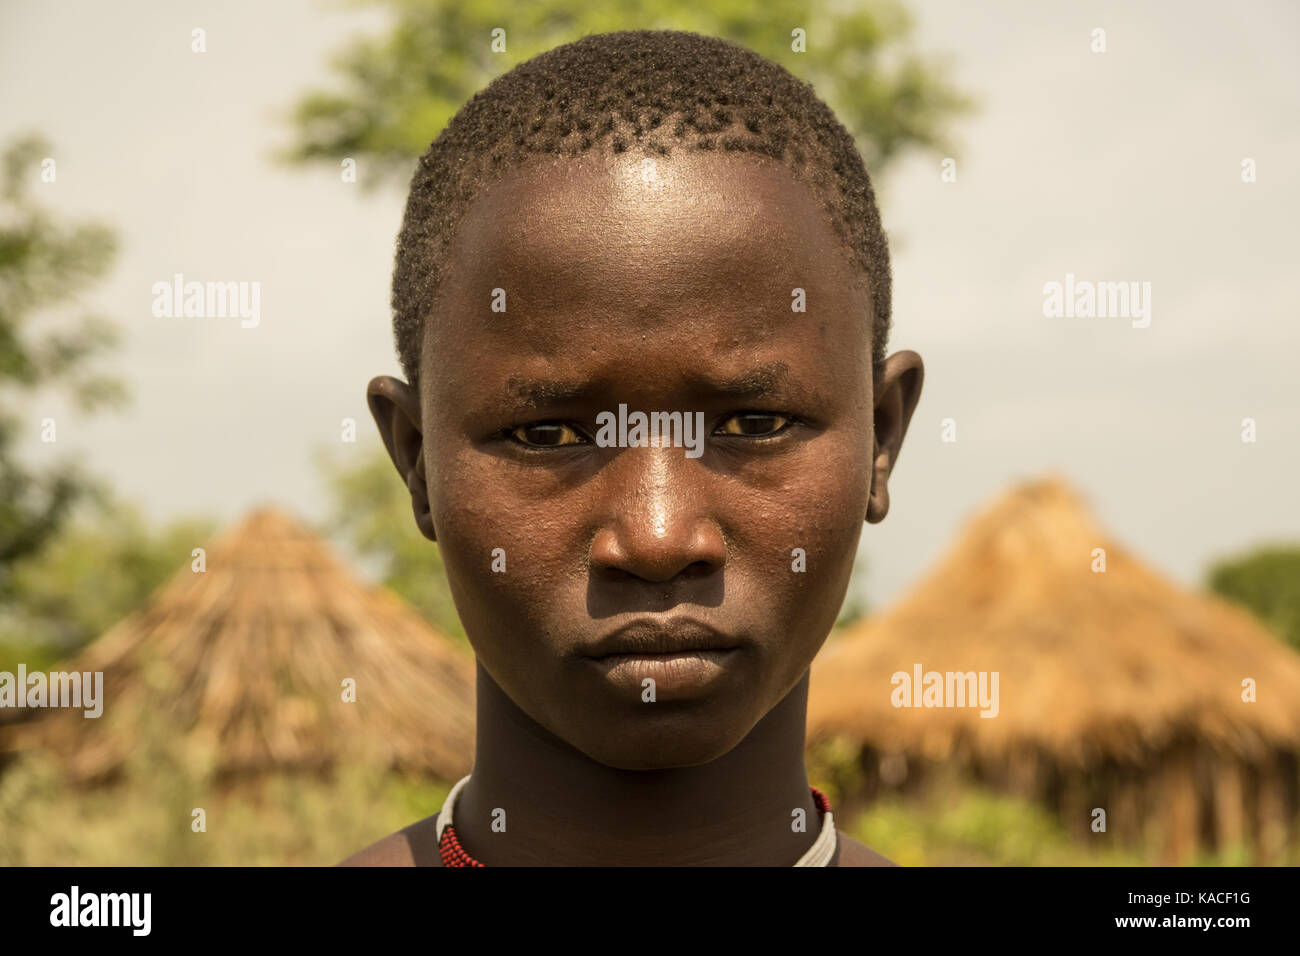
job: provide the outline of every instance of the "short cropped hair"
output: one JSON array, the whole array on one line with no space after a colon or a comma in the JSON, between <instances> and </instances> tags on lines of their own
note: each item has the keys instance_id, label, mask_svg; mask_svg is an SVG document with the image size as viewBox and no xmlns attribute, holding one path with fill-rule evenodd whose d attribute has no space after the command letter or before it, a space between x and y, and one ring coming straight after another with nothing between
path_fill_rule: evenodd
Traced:
<instances>
[{"instance_id":1,"label":"short cropped hair","mask_svg":"<svg viewBox=\"0 0 1300 956\"><path fill-rule=\"evenodd\" d=\"M888 248L869 176L852 136L808 84L761 55L723 39L683 31L637 30L590 35L538 55L496 78L462 107L422 156L413 175L396 250L392 292L394 332L399 360L410 384L418 386L423 329L443 282L448 246L470 203L488 183L533 155L576 156L599 148L616 155L637 147L650 155L669 156L673 148L759 153L782 162L823 201L834 228L869 287L873 309L873 368L883 365L890 324L891 281Z\"/></svg>"}]
</instances>

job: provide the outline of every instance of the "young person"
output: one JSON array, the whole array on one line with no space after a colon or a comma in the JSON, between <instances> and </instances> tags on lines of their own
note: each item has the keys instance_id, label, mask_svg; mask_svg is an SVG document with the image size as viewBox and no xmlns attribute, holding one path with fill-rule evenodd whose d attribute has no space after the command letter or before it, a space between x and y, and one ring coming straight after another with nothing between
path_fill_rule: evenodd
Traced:
<instances>
[{"instance_id":1,"label":"young person","mask_svg":"<svg viewBox=\"0 0 1300 956\"><path fill-rule=\"evenodd\" d=\"M864 522L880 522L889 510L888 480L922 387L923 365L915 352L884 353L890 322L889 256L869 178L851 137L809 86L772 62L724 40L675 31L632 31L584 37L517 66L471 99L432 144L414 173L396 255L393 295L397 347L407 383L384 375L369 383L369 403L389 454L410 491L416 524L440 549L454 599L477 659L477 736L473 772L456 786L442 810L350 857L348 865L875 865L889 862L835 828L831 809L807 781L804 754L809 665L838 617Z\"/></svg>"}]
</instances>

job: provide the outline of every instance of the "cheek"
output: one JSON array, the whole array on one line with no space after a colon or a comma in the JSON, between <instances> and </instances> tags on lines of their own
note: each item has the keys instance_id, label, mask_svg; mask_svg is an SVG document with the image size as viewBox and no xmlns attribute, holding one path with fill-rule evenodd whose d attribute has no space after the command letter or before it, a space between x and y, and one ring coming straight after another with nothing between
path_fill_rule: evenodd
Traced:
<instances>
[{"instance_id":1,"label":"cheek","mask_svg":"<svg viewBox=\"0 0 1300 956\"><path fill-rule=\"evenodd\" d=\"M541 609L556 600L557 582L581 566L581 550L572 539L572 530L553 500L525 501L514 494L509 476L503 476L495 458L470 451L441 458L429 472L434 524L443 561L456 603L470 636L492 633L504 618L514 623L542 622L534 619Z\"/></svg>"},{"instance_id":2,"label":"cheek","mask_svg":"<svg viewBox=\"0 0 1300 956\"><path fill-rule=\"evenodd\" d=\"M827 435L810 446L808 456L784 474L784 480L772 486L750 490L735 513L731 536L736 552L749 557L736 570L745 575L754 601L767 604L786 621L804 625L815 635L824 622L829 629L849 581L865 519L870 486L869 457L863 444L847 431L840 436Z\"/></svg>"}]
</instances>

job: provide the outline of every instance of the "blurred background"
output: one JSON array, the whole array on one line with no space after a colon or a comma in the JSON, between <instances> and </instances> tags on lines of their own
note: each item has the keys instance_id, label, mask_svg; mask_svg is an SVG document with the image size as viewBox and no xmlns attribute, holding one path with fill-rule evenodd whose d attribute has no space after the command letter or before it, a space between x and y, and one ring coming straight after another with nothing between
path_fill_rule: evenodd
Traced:
<instances>
[{"instance_id":1,"label":"blurred background","mask_svg":"<svg viewBox=\"0 0 1300 956\"><path fill-rule=\"evenodd\" d=\"M632 2L390 0L108 4L10 0L0 21L0 671L103 670L105 714L0 707L0 864L328 864L436 809L473 757L472 661L433 547L415 531L406 493L373 433L363 391L373 374L397 373L388 308L394 242L414 161L465 100L519 61L590 32L647 27L695 30L741 42L811 82L857 138L880 199L895 266L893 347L920 351L928 381L891 486L890 517L865 529L853 587L814 675L809 721L809 780L829 790L840 825L900 864L1300 863L1300 510L1292 503L1300 448L1299 328L1294 283L1300 156L1300 15L1290 3L1253 3L1229 16L1206 4L878 2ZM940 671L999 671L1001 714L891 707L889 675L917 664ZM1044 286L1077 281L1151 283L1149 326L1121 317L1046 317ZM159 317L155 285L183 280L259 283L258 319Z\"/></svg>"}]
</instances>

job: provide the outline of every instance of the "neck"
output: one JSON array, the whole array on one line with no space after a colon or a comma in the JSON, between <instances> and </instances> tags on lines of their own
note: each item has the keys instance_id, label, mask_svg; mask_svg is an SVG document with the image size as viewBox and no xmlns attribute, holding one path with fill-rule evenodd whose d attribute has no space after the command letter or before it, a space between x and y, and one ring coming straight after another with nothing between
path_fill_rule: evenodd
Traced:
<instances>
[{"instance_id":1,"label":"neck","mask_svg":"<svg viewBox=\"0 0 1300 956\"><path fill-rule=\"evenodd\" d=\"M808 674L727 755L698 766L647 771L620 770L597 763L528 718L478 666L476 758L472 776L456 800L455 829L464 848L486 866L537 865L673 865L792 866L817 838L821 823L806 780L804 756ZM793 830L794 810L803 809L804 832ZM493 832L493 819L500 819L504 810L505 832Z\"/></svg>"}]
</instances>

